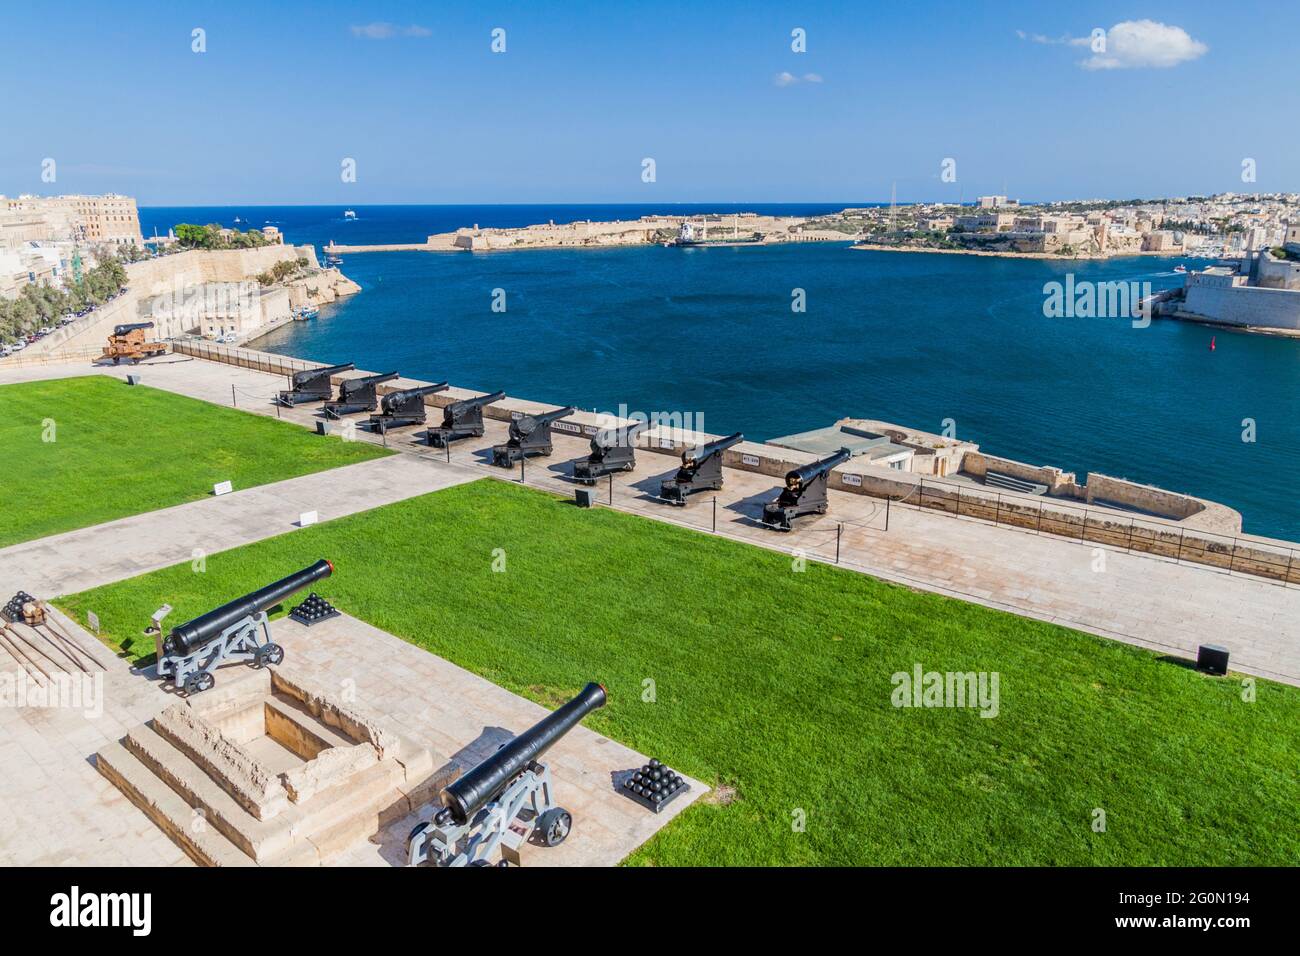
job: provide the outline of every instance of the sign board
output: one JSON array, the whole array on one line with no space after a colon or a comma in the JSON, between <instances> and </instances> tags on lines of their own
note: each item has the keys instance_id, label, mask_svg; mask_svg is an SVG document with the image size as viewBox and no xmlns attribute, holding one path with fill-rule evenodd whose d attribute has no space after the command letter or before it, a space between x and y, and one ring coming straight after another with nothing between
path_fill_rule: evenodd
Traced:
<instances>
[{"instance_id":1,"label":"sign board","mask_svg":"<svg viewBox=\"0 0 1300 956\"><path fill-rule=\"evenodd\" d=\"M841 475L842 484L852 486L862 486L862 476L853 474L843 473Z\"/></svg>"},{"instance_id":2,"label":"sign board","mask_svg":"<svg viewBox=\"0 0 1300 956\"><path fill-rule=\"evenodd\" d=\"M230 493L233 491L232 482L228 480L215 484L213 487L213 495L218 496Z\"/></svg>"},{"instance_id":3,"label":"sign board","mask_svg":"<svg viewBox=\"0 0 1300 956\"><path fill-rule=\"evenodd\" d=\"M510 416L512 421L518 421L524 417L524 413L517 411L511 411Z\"/></svg>"},{"instance_id":4,"label":"sign board","mask_svg":"<svg viewBox=\"0 0 1300 956\"><path fill-rule=\"evenodd\" d=\"M581 428L583 433L589 436L596 436L600 431L599 426L593 425L586 425Z\"/></svg>"},{"instance_id":5,"label":"sign board","mask_svg":"<svg viewBox=\"0 0 1300 956\"><path fill-rule=\"evenodd\" d=\"M98 634L100 630L100 622L96 612L87 612L87 624L94 633Z\"/></svg>"},{"instance_id":6,"label":"sign board","mask_svg":"<svg viewBox=\"0 0 1300 956\"><path fill-rule=\"evenodd\" d=\"M756 456L748 454L742 454L741 459L743 464L747 466L758 466L760 462L759 458Z\"/></svg>"},{"instance_id":7,"label":"sign board","mask_svg":"<svg viewBox=\"0 0 1300 956\"><path fill-rule=\"evenodd\" d=\"M553 423L552 427L557 430L577 434L581 434L581 427L577 424L559 421Z\"/></svg>"},{"instance_id":8,"label":"sign board","mask_svg":"<svg viewBox=\"0 0 1300 956\"><path fill-rule=\"evenodd\" d=\"M671 439L661 438L659 440L659 447L662 449L671 449L675 446Z\"/></svg>"},{"instance_id":9,"label":"sign board","mask_svg":"<svg viewBox=\"0 0 1300 956\"><path fill-rule=\"evenodd\" d=\"M170 604L164 604L151 615L151 619L155 624L160 626L162 621L173 609Z\"/></svg>"},{"instance_id":10,"label":"sign board","mask_svg":"<svg viewBox=\"0 0 1300 956\"><path fill-rule=\"evenodd\" d=\"M300 514L299 523L299 527L304 527L318 523L318 512L314 510L312 511L304 512Z\"/></svg>"}]
</instances>

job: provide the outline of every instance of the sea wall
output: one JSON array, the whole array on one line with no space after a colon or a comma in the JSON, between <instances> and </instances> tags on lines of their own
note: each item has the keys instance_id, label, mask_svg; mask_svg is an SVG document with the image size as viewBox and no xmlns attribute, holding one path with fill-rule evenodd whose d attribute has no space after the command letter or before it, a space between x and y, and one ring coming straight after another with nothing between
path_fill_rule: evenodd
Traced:
<instances>
[{"instance_id":1,"label":"sea wall","mask_svg":"<svg viewBox=\"0 0 1300 956\"><path fill-rule=\"evenodd\" d=\"M1300 331L1300 291L1244 286L1222 286L1191 284L1187 287L1185 302L1177 317L1217 323L1227 325L1296 332Z\"/></svg>"},{"instance_id":2,"label":"sea wall","mask_svg":"<svg viewBox=\"0 0 1300 956\"><path fill-rule=\"evenodd\" d=\"M970 475L982 478L990 471L1031 482L1046 485L1052 495L1080 499L1085 497L1084 491L1077 483L1075 474L1063 471L1055 466L1036 466L979 452L967 452L961 462L962 471Z\"/></svg>"}]
</instances>

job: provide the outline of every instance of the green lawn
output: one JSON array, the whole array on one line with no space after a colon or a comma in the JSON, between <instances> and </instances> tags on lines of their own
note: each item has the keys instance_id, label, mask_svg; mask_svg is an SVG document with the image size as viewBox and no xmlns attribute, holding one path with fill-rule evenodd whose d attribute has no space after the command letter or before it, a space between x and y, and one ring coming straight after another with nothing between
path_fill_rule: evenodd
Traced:
<instances>
[{"instance_id":1,"label":"green lawn","mask_svg":"<svg viewBox=\"0 0 1300 956\"><path fill-rule=\"evenodd\" d=\"M1237 677L1214 679L1129 646L815 564L796 574L787 556L605 509L584 510L545 494L485 479L209 557L206 574L182 565L61 600L74 615L97 612L107 640L143 657L152 643L138 634L153 609L169 601L175 623L324 556L338 569L316 589L343 609L534 700L553 706L593 679L607 684L611 705L587 718L586 725L716 786L734 788L734 800L696 804L630 858L632 864L1104 864L1119 865L1294 864L1300 856L1300 691L1260 681L1254 703L1244 702ZM998 672L1001 711L992 719L961 709L895 709L890 676L920 662L926 670ZM492 572L493 549L505 549L506 572ZM1094 807L1105 811L1106 832L1093 832ZM655 681L656 702L642 701L646 680ZM807 821L802 833L791 826L799 810Z\"/></svg>"},{"instance_id":2,"label":"green lawn","mask_svg":"<svg viewBox=\"0 0 1300 956\"><path fill-rule=\"evenodd\" d=\"M202 498L220 481L231 480L236 490L387 455L373 445L318 436L299 426L96 375L0 386L0 444L4 457L0 473L0 547Z\"/></svg>"}]
</instances>

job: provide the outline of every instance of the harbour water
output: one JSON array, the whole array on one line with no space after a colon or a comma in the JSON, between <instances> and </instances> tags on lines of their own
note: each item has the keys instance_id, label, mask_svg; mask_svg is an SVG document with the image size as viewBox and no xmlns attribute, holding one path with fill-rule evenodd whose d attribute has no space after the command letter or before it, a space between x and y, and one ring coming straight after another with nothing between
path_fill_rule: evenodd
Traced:
<instances>
[{"instance_id":1,"label":"harbour water","mask_svg":"<svg viewBox=\"0 0 1300 956\"><path fill-rule=\"evenodd\" d=\"M850 250L847 245L818 243L755 248L543 250L482 254L405 252L348 255L341 269L365 291L256 342L259 348L330 362L355 361L357 366L588 408L692 413L712 432L742 431L758 440L825 425L842 416L871 417L938 432L951 420L957 436L979 442L991 454L1136 480L1217 500L1242 511L1247 532L1300 539L1300 512L1289 478L1300 471L1300 341L1161 320L1141 329L1125 318L1045 318L1045 282L1147 281L1155 291L1182 285L1174 265L1194 260L1145 257L1075 262ZM650 213L749 210L808 215L862 203L816 205L356 207L357 221L343 221L343 207L234 207L214 209L140 209L146 235L181 221L279 225L290 243L410 242L464 225L524 225L533 222L631 218ZM792 295L804 292L806 312L791 311Z\"/></svg>"}]
</instances>

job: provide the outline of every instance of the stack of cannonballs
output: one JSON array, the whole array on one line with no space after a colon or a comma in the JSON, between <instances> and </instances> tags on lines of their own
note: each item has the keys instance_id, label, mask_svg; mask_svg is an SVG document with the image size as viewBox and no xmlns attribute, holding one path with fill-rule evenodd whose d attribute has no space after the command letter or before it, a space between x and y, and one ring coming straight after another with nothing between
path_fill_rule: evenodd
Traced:
<instances>
[{"instance_id":1,"label":"stack of cannonballs","mask_svg":"<svg viewBox=\"0 0 1300 956\"><path fill-rule=\"evenodd\" d=\"M624 781L622 791L625 795L656 813L660 812L673 798L690 789L684 778L658 760L652 758L649 762L634 772Z\"/></svg>"},{"instance_id":2,"label":"stack of cannonballs","mask_svg":"<svg viewBox=\"0 0 1300 956\"><path fill-rule=\"evenodd\" d=\"M23 610L25 605L35 603L36 598L24 591L18 591L0 612L8 620L12 622L18 622L23 620Z\"/></svg>"},{"instance_id":3,"label":"stack of cannonballs","mask_svg":"<svg viewBox=\"0 0 1300 956\"><path fill-rule=\"evenodd\" d=\"M313 591L302 603L292 609L289 616L293 619L307 626L311 626L322 621L339 616L340 612L327 601Z\"/></svg>"}]
</instances>

